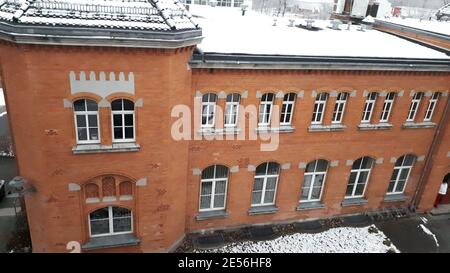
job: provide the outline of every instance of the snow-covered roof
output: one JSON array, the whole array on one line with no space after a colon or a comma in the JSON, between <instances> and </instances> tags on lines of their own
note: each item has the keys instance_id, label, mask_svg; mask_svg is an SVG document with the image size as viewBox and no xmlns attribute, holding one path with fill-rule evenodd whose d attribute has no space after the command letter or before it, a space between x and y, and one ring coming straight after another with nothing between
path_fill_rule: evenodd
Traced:
<instances>
[{"instance_id":1,"label":"snow-covered roof","mask_svg":"<svg viewBox=\"0 0 450 273\"><path fill-rule=\"evenodd\" d=\"M131 29L165 31L198 29L198 26L194 22L182 3L177 0L0 0L0 21L11 22L29 25L70 26L105 28Z\"/></svg>"},{"instance_id":2,"label":"snow-covered roof","mask_svg":"<svg viewBox=\"0 0 450 273\"><path fill-rule=\"evenodd\" d=\"M321 30L313 31L298 27L298 25L306 25L306 19L281 17L277 18L252 11L247 11L243 17L240 10L215 7L199 6L191 6L190 12L199 24L205 38L198 46L204 53L221 53L275 55L316 56L374 57L389 58L450 59L446 54L386 33L371 29L363 31L359 30L360 26L352 25L348 31L346 25L341 25L339 30L330 29L331 22L316 20L312 23ZM293 26L289 26L290 20L294 20Z\"/></svg>"},{"instance_id":3,"label":"snow-covered roof","mask_svg":"<svg viewBox=\"0 0 450 273\"><path fill-rule=\"evenodd\" d=\"M432 32L446 35L450 35L450 22L444 21L440 21L423 19L423 20L412 18L405 18L391 17L393 18L379 19L377 17L377 20L396 24L404 26Z\"/></svg>"}]
</instances>

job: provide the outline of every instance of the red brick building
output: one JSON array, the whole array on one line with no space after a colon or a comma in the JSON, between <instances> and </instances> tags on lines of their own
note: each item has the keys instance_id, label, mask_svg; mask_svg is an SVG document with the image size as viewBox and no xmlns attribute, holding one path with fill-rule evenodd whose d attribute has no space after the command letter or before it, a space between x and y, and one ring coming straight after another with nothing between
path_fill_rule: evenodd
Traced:
<instances>
[{"instance_id":1,"label":"red brick building","mask_svg":"<svg viewBox=\"0 0 450 273\"><path fill-rule=\"evenodd\" d=\"M66 1L0 1L0 70L20 174L37 191L26 195L27 212L34 252L67 252L67 246L81 244L81 251L165 252L173 250L183 239L186 233L267 223L300 221L395 208L411 208L423 212L431 209L442 179L449 171L449 154L448 98L450 62L445 54L375 30L363 33L356 30L348 35L369 35L412 51L406 55L396 52L381 56L343 54L338 47L335 55L289 54L290 46L277 48L281 53L268 54L265 48L247 47L256 52L245 52L246 40L241 41L244 48L233 52L214 50L214 29L201 28L179 3L167 1L129 1L124 8L115 0L99 5L71 4ZM280 31L316 40L308 30L279 25ZM238 29L218 30L225 39ZM275 144L268 151L261 148L268 142ZM332 29L322 29L322 34L335 35ZM256 39L251 34L240 38Z\"/></svg>"}]
</instances>

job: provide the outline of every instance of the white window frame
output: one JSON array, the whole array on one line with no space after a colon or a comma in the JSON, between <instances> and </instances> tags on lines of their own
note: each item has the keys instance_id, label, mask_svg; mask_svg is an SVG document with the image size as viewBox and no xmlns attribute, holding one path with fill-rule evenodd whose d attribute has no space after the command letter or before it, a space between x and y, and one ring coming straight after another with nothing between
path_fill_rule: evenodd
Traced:
<instances>
[{"instance_id":1,"label":"white window frame","mask_svg":"<svg viewBox=\"0 0 450 273\"><path fill-rule=\"evenodd\" d=\"M278 165L278 172L276 175L274 174L269 175L268 173L269 163L272 163L270 162L262 163L262 164L266 164L265 174L263 175L256 175L255 173L253 184L257 178L263 178L263 186L261 192L261 198L260 203L254 204L253 205L253 201L254 183L253 185L252 192L251 207L255 207L266 206L275 205L276 201L277 190L281 166L277 163ZM272 177L276 177L273 202L268 203L264 203L265 196L266 192L266 187L268 178L274 178Z\"/></svg>"},{"instance_id":2,"label":"white window frame","mask_svg":"<svg viewBox=\"0 0 450 273\"><path fill-rule=\"evenodd\" d=\"M416 116L419 108L420 106L421 101L423 97L423 93L421 92L417 92L419 93L415 93L411 102L410 107L408 111L408 115L406 121L409 122L414 122Z\"/></svg>"},{"instance_id":3,"label":"white window frame","mask_svg":"<svg viewBox=\"0 0 450 273\"><path fill-rule=\"evenodd\" d=\"M271 122L272 112L273 108L273 104L275 96L273 93L265 93L261 98L260 103L258 117L258 126L261 127L270 126ZM273 96L272 97L272 100L267 100L268 99L269 95ZM265 118L268 113L268 119L269 120L265 121ZM267 107L265 106L269 106L269 111L267 114ZM262 99L267 99L265 100Z\"/></svg>"},{"instance_id":4,"label":"white window frame","mask_svg":"<svg viewBox=\"0 0 450 273\"><path fill-rule=\"evenodd\" d=\"M425 114L424 121L426 122L431 121L437 104L440 94L439 92L435 92L429 101L427 109Z\"/></svg>"},{"instance_id":5,"label":"white window frame","mask_svg":"<svg viewBox=\"0 0 450 273\"><path fill-rule=\"evenodd\" d=\"M372 92L367 95L367 98L364 106L363 113L361 121L361 123L370 123L374 110L376 104L377 96L378 98L378 93L376 92ZM369 108L370 105L370 111L368 110Z\"/></svg>"},{"instance_id":6,"label":"white window frame","mask_svg":"<svg viewBox=\"0 0 450 273\"><path fill-rule=\"evenodd\" d=\"M332 120L331 124L341 124L342 122L345 111L346 104L348 97L348 93L344 92L342 92L338 94L333 113ZM340 119L336 118L338 117L338 114L340 114Z\"/></svg>"},{"instance_id":7,"label":"white window frame","mask_svg":"<svg viewBox=\"0 0 450 273\"><path fill-rule=\"evenodd\" d=\"M202 96L201 116L201 127L204 128L214 128L215 124L216 115L216 111L217 95L213 93L207 93ZM207 119L206 120L206 124L203 124L203 118L206 114ZM212 124L207 123L209 122L210 113L212 116ZM207 96L208 100L205 102L203 102L203 98ZM204 115L203 110L204 106L206 106L206 112ZM213 97L216 99L212 100L211 101L211 97ZM209 112L210 108L212 108L212 112Z\"/></svg>"},{"instance_id":8,"label":"white window frame","mask_svg":"<svg viewBox=\"0 0 450 273\"><path fill-rule=\"evenodd\" d=\"M238 123L239 111L240 100L241 98L240 94L237 93L227 94L226 103L225 115L224 126L227 127L231 128L233 127L237 127ZM229 123L226 121L231 121L233 116L235 116L235 122L233 123ZM238 98L238 101L234 101L235 96L239 97ZM231 96L231 101L228 101L229 96ZM230 113L227 109L231 109Z\"/></svg>"},{"instance_id":9,"label":"white window frame","mask_svg":"<svg viewBox=\"0 0 450 273\"><path fill-rule=\"evenodd\" d=\"M83 111L76 111L74 106L74 118L75 126L76 140L77 144L97 144L101 142L99 117L98 106L97 102L97 111L88 111L87 108L87 100L89 99L78 99L84 101L85 110ZM96 127L98 131L98 140L90 140L90 130L88 118L89 115L96 115L97 119L97 127ZM87 136L88 140L80 140L79 141L77 116L84 116L86 124L87 134ZM75 102L79 100L74 101Z\"/></svg>"},{"instance_id":10,"label":"white window frame","mask_svg":"<svg viewBox=\"0 0 450 273\"><path fill-rule=\"evenodd\" d=\"M324 118L328 97L328 93L324 92L317 94L314 105L312 119L311 124L316 125L322 124ZM319 114L320 112L320 119L318 118ZM318 109L322 108L321 109L321 110Z\"/></svg>"},{"instance_id":11,"label":"white window frame","mask_svg":"<svg viewBox=\"0 0 450 273\"><path fill-rule=\"evenodd\" d=\"M385 99L384 102L382 112L380 118L380 122L388 122L390 117L390 116L393 106L396 94L395 92L391 92L387 94ZM384 117L385 115L385 119Z\"/></svg>"},{"instance_id":12,"label":"white window frame","mask_svg":"<svg viewBox=\"0 0 450 273\"><path fill-rule=\"evenodd\" d=\"M373 167L374 161L375 160L369 157L362 157L361 160L360 167L359 165L358 169L353 169L353 165L352 167L349 178L349 182L350 182L350 178L352 173L356 173L355 182L353 186L352 193L350 196L345 195L344 199L346 199L359 198L364 197L367 186L370 179L371 171ZM368 174L365 181L364 182L364 186L362 194L358 195L354 195L358 184L359 178L362 172L368 172ZM361 168L364 160L364 158L369 158L372 162L371 166L372 167L363 169Z\"/></svg>"},{"instance_id":13,"label":"white window frame","mask_svg":"<svg viewBox=\"0 0 450 273\"><path fill-rule=\"evenodd\" d=\"M203 179L201 179L199 198L199 212L210 211L224 210L226 208L227 194L228 182L229 174L229 170L227 167L227 177L225 178L216 178L216 170L218 165L214 165L214 169L213 178ZM214 208L215 189L216 183L219 181L225 181L224 203L223 207L220 207ZM208 208L201 208L201 203L202 191L203 183L207 183L208 182L212 182L211 190L211 194L210 207Z\"/></svg>"},{"instance_id":14,"label":"white window frame","mask_svg":"<svg viewBox=\"0 0 450 273\"><path fill-rule=\"evenodd\" d=\"M305 170L303 182L302 186L300 190L300 198L299 202L302 203L314 202L321 201L322 196L325 185L328 170L329 166L329 162L327 160L327 167L325 171L316 171L318 164L318 160L313 161L315 162L314 171L312 172L306 172ZM316 182L316 177L320 175L324 175L319 197L315 199L311 199L313 189ZM305 177L308 176L312 176L307 199L303 200L301 198L304 186L305 181Z\"/></svg>"},{"instance_id":15,"label":"white window frame","mask_svg":"<svg viewBox=\"0 0 450 273\"><path fill-rule=\"evenodd\" d=\"M288 93L284 96L282 106L282 112L280 116L280 126L287 126L292 124L292 120L294 112L295 105L296 99L296 94L294 93ZM289 106L290 104L291 108L290 111L288 111ZM289 119L286 118L289 113ZM282 117L284 116L284 118L282 121ZM287 99L286 101L286 97L287 95ZM292 95L292 99L291 101L291 97ZM283 110L284 107L284 112Z\"/></svg>"},{"instance_id":16,"label":"white window frame","mask_svg":"<svg viewBox=\"0 0 450 273\"><path fill-rule=\"evenodd\" d=\"M133 107L135 108L134 103L133 101L123 98L125 99L116 99L118 100L122 100L122 110L114 110L113 111L111 107L111 114L112 134L112 142L115 143L120 143L135 142L136 140L136 131L135 114L135 110L123 110L124 109L124 105L123 100L128 100L132 102L133 103ZM125 138L125 128L128 126L125 126L125 115L128 114L132 114L133 120L133 138ZM122 130L122 134L123 138L121 139L116 139L114 133L114 131L115 127L119 127L120 126L114 126L114 115L120 115L122 120L122 127L121 125Z\"/></svg>"},{"instance_id":17,"label":"white window frame","mask_svg":"<svg viewBox=\"0 0 450 273\"><path fill-rule=\"evenodd\" d=\"M400 166L394 166L393 171L398 170L395 180L394 185L392 189L392 192L388 192L385 194L389 195L400 194L404 193L405 190L408 183L410 174L413 167L416 159L414 157L412 164L409 166L405 166L403 165L406 159L407 155L405 155L403 156L402 165ZM399 182L400 174L401 176L401 171L407 169L408 171L406 178L405 177L405 182L401 191L395 191L396 188ZM389 182L390 185L391 181L391 179Z\"/></svg>"},{"instance_id":18,"label":"white window frame","mask_svg":"<svg viewBox=\"0 0 450 273\"><path fill-rule=\"evenodd\" d=\"M116 232L113 231L113 220L119 218L126 218L124 217L120 217L114 218L113 216L113 212L112 210L114 206L108 206L108 212L109 228L109 232L100 234L92 235L91 228L91 221L90 216L91 218L91 213L95 212L95 210L90 213L89 212L88 219L89 235L91 238L107 236L113 235L128 234L133 233L134 225L133 213L131 209L125 208L130 211L131 229L130 231ZM118 207L120 208L124 208L124 207Z\"/></svg>"}]
</instances>

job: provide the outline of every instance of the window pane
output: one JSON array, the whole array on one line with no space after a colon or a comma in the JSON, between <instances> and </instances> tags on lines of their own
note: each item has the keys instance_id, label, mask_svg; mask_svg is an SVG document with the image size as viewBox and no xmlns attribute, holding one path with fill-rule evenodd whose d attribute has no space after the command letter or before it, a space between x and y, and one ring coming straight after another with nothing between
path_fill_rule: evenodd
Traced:
<instances>
[{"instance_id":1,"label":"window pane","mask_svg":"<svg viewBox=\"0 0 450 273\"><path fill-rule=\"evenodd\" d=\"M412 166L414 162L414 156L410 155L407 155L405 158L403 165L404 166Z\"/></svg>"},{"instance_id":2,"label":"window pane","mask_svg":"<svg viewBox=\"0 0 450 273\"><path fill-rule=\"evenodd\" d=\"M122 217L131 216L131 211L125 208L118 207L114 207L112 208L113 212L113 217Z\"/></svg>"},{"instance_id":3,"label":"window pane","mask_svg":"<svg viewBox=\"0 0 450 273\"><path fill-rule=\"evenodd\" d=\"M206 168L202 171L202 179L212 179L214 176L214 170L215 166L210 166Z\"/></svg>"},{"instance_id":4,"label":"window pane","mask_svg":"<svg viewBox=\"0 0 450 273\"><path fill-rule=\"evenodd\" d=\"M201 185L202 183L201 191L201 195L210 195L212 192L212 182L202 182Z\"/></svg>"},{"instance_id":5,"label":"window pane","mask_svg":"<svg viewBox=\"0 0 450 273\"><path fill-rule=\"evenodd\" d=\"M273 191L266 191L265 194L264 199L264 203L273 203L274 199L275 192Z\"/></svg>"},{"instance_id":6,"label":"window pane","mask_svg":"<svg viewBox=\"0 0 450 273\"><path fill-rule=\"evenodd\" d=\"M113 232L125 232L130 231L132 230L131 225L131 217L126 217L128 218L113 219Z\"/></svg>"},{"instance_id":7,"label":"window pane","mask_svg":"<svg viewBox=\"0 0 450 273\"><path fill-rule=\"evenodd\" d=\"M96 128L91 128L89 131L90 140L98 140L99 138L98 133L98 129Z\"/></svg>"},{"instance_id":8,"label":"window pane","mask_svg":"<svg viewBox=\"0 0 450 273\"><path fill-rule=\"evenodd\" d=\"M211 200L211 196L209 195L205 196L201 196L200 199L200 208L203 209L210 208Z\"/></svg>"},{"instance_id":9,"label":"window pane","mask_svg":"<svg viewBox=\"0 0 450 273\"><path fill-rule=\"evenodd\" d=\"M409 169L402 169L400 173L399 179L403 180L407 180L406 179L408 175Z\"/></svg>"},{"instance_id":10,"label":"window pane","mask_svg":"<svg viewBox=\"0 0 450 273\"><path fill-rule=\"evenodd\" d=\"M90 218L91 220L100 219L107 219L109 216L108 207L106 207L97 210L91 213L90 214Z\"/></svg>"},{"instance_id":11,"label":"window pane","mask_svg":"<svg viewBox=\"0 0 450 273\"><path fill-rule=\"evenodd\" d=\"M227 178L228 172L228 168L224 166L218 165L216 167L216 178Z\"/></svg>"},{"instance_id":12,"label":"window pane","mask_svg":"<svg viewBox=\"0 0 450 273\"><path fill-rule=\"evenodd\" d=\"M133 127L126 127L125 130L125 138L128 139L133 139L134 137L134 132Z\"/></svg>"},{"instance_id":13,"label":"window pane","mask_svg":"<svg viewBox=\"0 0 450 273\"><path fill-rule=\"evenodd\" d=\"M269 177L271 178L267 178L266 186L266 190L274 190L276 186L276 184L277 178L275 177Z\"/></svg>"},{"instance_id":14,"label":"window pane","mask_svg":"<svg viewBox=\"0 0 450 273\"><path fill-rule=\"evenodd\" d=\"M314 162L311 162L307 164L305 172L314 172L316 164L316 161L312 161Z\"/></svg>"},{"instance_id":15,"label":"window pane","mask_svg":"<svg viewBox=\"0 0 450 273\"><path fill-rule=\"evenodd\" d=\"M318 199L320 198L321 188L322 187L313 187L312 192L311 199Z\"/></svg>"},{"instance_id":16,"label":"window pane","mask_svg":"<svg viewBox=\"0 0 450 273\"><path fill-rule=\"evenodd\" d=\"M84 111L86 110L85 105L85 101L83 98L82 100L78 100L74 102L74 110L77 111Z\"/></svg>"},{"instance_id":17,"label":"window pane","mask_svg":"<svg viewBox=\"0 0 450 273\"><path fill-rule=\"evenodd\" d=\"M117 139L123 139L123 132L121 127L116 128L118 127L114 128L114 138Z\"/></svg>"},{"instance_id":18,"label":"window pane","mask_svg":"<svg viewBox=\"0 0 450 273\"><path fill-rule=\"evenodd\" d=\"M263 163L259 165L258 165L256 169L256 175L265 175L266 173L266 168L268 163Z\"/></svg>"},{"instance_id":19,"label":"window pane","mask_svg":"<svg viewBox=\"0 0 450 273\"><path fill-rule=\"evenodd\" d=\"M327 169L328 162L325 160L319 160L317 166L316 171L321 172L325 172Z\"/></svg>"},{"instance_id":20,"label":"window pane","mask_svg":"<svg viewBox=\"0 0 450 273\"><path fill-rule=\"evenodd\" d=\"M132 101L128 100L123 100L124 110L134 110L134 103Z\"/></svg>"},{"instance_id":21,"label":"window pane","mask_svg":"<svg viewBox=\"0 0 450 273\"><path fill-rule=\"evenodd\" d=\"M403 189L406 181L404 180L399 180L398 184L397 182L397 188L396 186L395 192L403 192Z\"/></svg>"},{"instance_id":22,"label":"window pane","mask_svg":"<svg viewBox=\"0 0 450 273\"><path fill-rule=\"evenodd\" d=\"M262 192L253 192L252 195L252 204L260 204L261 202Z\"/></svg>"},{"instance_id":23,"label":"window pane","mask_svg":"<svg viewBox=\"0 0 450 273\"><path fill-rule=\"evenodd\" d=\"M120 99L112 101L111 105L111 109L114 111L115 110L122 110L122 101L123 100Z\"/></svg>"},{"instance_id":24,"label":"window pane","mask_svg":"<svg viewBox=\"0 0 450 273\"><path fill-rule=\"evenodd\" d=\"M353 188L354 184L348 184L347 187L346 194L344 195L348 196L352 196L353 190Z\"/></svg>"},{"instance_id":25,"label":"window pane","mask_svg":"<svg viewBox=\"0 0 450 273\"><path fill-rule=\"evenodd\" d=\"M124 117L125 122L125 126L133 126L133 115L131 114L125 114Z\"/></svg>"},{"instance_id":26,"label":"window pane","mask_svg":"<svg viewBox=\"0 0 450 273\"><path fill-rule=\"evenodd\" d=\"M114 126L122 126L122 115L118 114L114 114L113 117L113 122Z\"/></svg>"},{"instance_id":27,"label":"window pane","mask_svg":"<svg viewBox=\"0 0 450 273\"><path fill-rule=\"evenodd\" d=\"M85 128L78 128L78 140L87 140L87 129Z\"/></svg>"},{"instance_id":28,"label":"window pane","mask_svg":"<svg viewBox=\"0 0 450 273\"><path fill-rule=\"evenodd\" d=\"M391 177L391 181L395 181L397 178L398 172L399 170L398 169L394 169L393 173Z\"/></svg>"},{"instance_id":29,"label":"window pane","mask_svg":"<svg viewBox=\"0 0 450 273\"><path fill-rule=\"evenodd\" d=\"M220 180L222 181L217 181L215 185L215 194L224 194L226 189L226 181L224 180Z\"/></svg>"},{"instance_id":30,"label":"window pane","mask_svg":"<svg viewBox=\"0 0 450 273\"><path fill-rule=\"evenodd\" d=\"M100 220L90 221L91 235L96 235L108 233L110 232L109 227L109 219L105 219L107 220Z\"/></svg>"},{"instance_id":31,"label":"window pane","mask_svg":"<svg viewBox=\"0 0 450 273\"><path fill-rule=\"evenodd\" d=\"M389 183L388 192L393 192L394 185L395 181L392 181Z\"/></svg>"},{"instance_id":32,"label":"window pane","mask_svg":"<svg viewBox=\"0 0 450 273\"><path fill-rule=\"evenodd\" d=\"M309 189L311 188L307 187L303 187L302 190L301 196L301 200L306 200L308 199Z\"/></svg>"},{"instance_id":33,"label":"window pane","mask_svg":"<svg viewBox=\"0 0 450 273\"><path fill-rule=\"evenodd\" d=\"M355 195L362 195L363 193L365 184L357 184L355 192Z\"/></svg>"},{"instance_id":34,"label":"window pane","mask_svg":"<svg viewBox=\"0 0 450 273\"><path fill-rule=\"evenodd\" d=\"M214 200L214 205L213 203L214 208L219 208L224 207L225 195L221 194L219 195L215 195Z\"/></svg>"},{"instance_id":35,"label":"window pane","mask_svg":"<svg viewBox=\"0 0 450 273\"><path fill-rule=\"evenodd\" d=\"M89 127L96 127L98 126L97 121L97 115L88 115L88 119Z\"/></svg>"},{"instance_id":36,"label":"window pane","mask_svg":"<svg viewBox=\"0 0 450 273\"><path fill-rule=\"evenodd\" d=\"M368 171L362 171L364 172L360 172L360 175L357 183L366 183L369 173Z\"/></svg>"},{"instance_id":37,"label":"window pane","mask_svg":"<svg viewBox=\"0 0 450 273\"><path fill-rule=\"evenodd\" d=\"M86 100L87 107L87 111L97 111L98 109L97 103L95 101L91 100Z\"/></svg>"},{"instance_id":38,"label":"window pane","mask_svg":"<svg viewBox=\"0 0 450 273\"><path fill-rule=\"evenodd\" d=\"M362 169L370 169L372 165L373 159L369 157L364 157L362 163Z\"/></svg>"},{"instance_id":39,"label":"window pane","mask_svg":"<svg viewBox=\"0 0 450 273\"><path fill-rule=\"evenodd\" d=\"M268 168L268 174L270 175L274 175L278 174L279 170L279 164L274 162L270 162Z\"/></svg>"},{"instance_id":40,"label":"window pane","mask_svg":"<svg viewBox=\"0 0 450 273\"><path fill-rule=\"evenodd\" d=\"M263 188L263 183L264 179L262 178L255 178L254 183L253 191L261 191Z\"/></svg>"},{"instance_id":41,"label":"window pane","mask_svg":"<svg viewBox=\"0 0 450 273\"><path fill-rule=\"evenodd\" d=\"M86 127L86 120L85 115L77 115L76 117L77 123L77 127Z\"/></svg>"},{"instance_id":42,"label":"window pane","mask_svg":"<svg viewBox=\"0 0 450 273\"><path fill-rule=\"evenodd\" d=\"M325 176L322 174L318 175L316 175L315 178L316 179L312 182L314 183L313 186L315 187L319 187L323 185L324 180Z\"/></svg>"},{"instance_id":43,"label":"window pane","mask_svg":"<svg viewBox=\"0 0 450 273\"><path fill-rule=\"evenodd\" d=\"M356 183L356 179L357 173L355 172L351 172L350 175L348 184L351 185L355 183Z\"/></svg>"},{"instance_id":44,"label":"window pane","mask_svg":"<svg viewBox=\"0 0 450 273\"><path fill-rule=\"evenodd\" d=\"M303 188L309 188L311 185L312 175L305 175L304 177L304 181Z\"/></svg>"}]
</instances>

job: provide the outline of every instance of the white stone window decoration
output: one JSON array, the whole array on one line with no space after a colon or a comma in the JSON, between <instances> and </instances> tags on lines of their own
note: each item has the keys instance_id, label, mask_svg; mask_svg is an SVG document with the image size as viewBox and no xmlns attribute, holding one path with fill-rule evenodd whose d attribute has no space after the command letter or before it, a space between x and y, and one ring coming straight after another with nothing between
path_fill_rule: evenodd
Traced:
<instances>
[{"instance_id":1,"label":"white stone window decoration","mask_svg":"<svg viewBox=\"0 0 450 273\"><path fill-rule=\"evenodd\" d=\"M280 169L280 165L275 162L266 162L258 165L255 171L254 183L253 187L252 196L252 207L274 205L275 203L276 192Z\"/></svg>"},{"instance_id":2,"label":"white stone window decoration","mask_svg":"<svg viewBox=\"0 0 450 273\"><path fill-rule=\"evenodd\" d=\"M200 190L199 211L206 211L221 210L225 209L226 202L227 184L229 171L226 166L218 165L214 165L206 168L202 171L201 184Z\"/></svg>"},{"instance_id":3,"label":"white stone window decoration","mask_svg":"<svg viewBox=\"0 0 450 273\"><path fill-rule=\"evenodd\" d=\"M396 161L392 176L391 177L387 193L388 195L393 194L399 194L403 193L409 178L410 173L415 161L415 156L409 154L401 157Z\"/></svg>"},{"instance_id":4,"label":"white stone window decoration","mask_svg":"<svg viewBox=\"0 0 450 273\"><path fill-rule=\"evenodd\" d=\"M109 206L94 211L89 214L89 231L90 237L98 237L112 235L128 234L133 232L133 219L132 212L128 209L121 207L117 207Z\"/></svg>"},{"instance_id":5,"label":"white stone window decoration","mask_svg":"<svg viewBox=\"0 0 450 273\"><path fill-rule=\"evenodd\" d=\"M74 115L76 131L76 138L78 144L87 144L100 143L99 119L97 102L93 100L87 99L76 100L73 104L74 110Z\"/></svg>"},{"instance_id":6,"label":"white stone window decoration","mask_svg":"<svg viewBox=\"0 0 450 273\"><path fill-rule=\"evenodd\" d=\"M135 119L134 102L130 100L124 99L117 99L111 102L112 115L113 137L113 142L135 142Z\"/></svg>"},{"instance_id":7,"label":"white stone window decoration","mask_svg":"<svg viewBox=\"0 0 450 273\"><path fill-rule=\"evenodd\" d=\"M227 127L236 127L238 122L239 107L240 99L240 94L237 93L227 94L226 101L225 118L225 122L224 126Z\"/></svg>"},{"instance_id":8,"label":"white stone window decoration","mask_svg":"<svg viewBox=\"0 0 450 273\"><path fill-rule=\"evenodd\" d=\"M344 92L342 92L338 94L334 109L333 113L332 122L334 124L341 124L342 122L346 104L348 96L348 93Z\"/></svg>"},{"instance_id":9,"label":"white stone window decoration","mask_svg":"<svg viewBox=\"0 0 450 273\"><path fill-rule=\"evenodd\" d=\"M294 93L289 93L284 95L284 96L280 118L280 125L282 126L291 125L293 113L294 113L295 102L296 98L296 94Z\"/></svg>"},{"instance_id":10,"label":"white stone window decoration","mask_svg":"<svg viewBox=\"0 0 450 273\"><path fill-rule=\"evenodd\" d=\"M328 167L328 160L319 159L311 162L307 164L304 176L304 181L302 186L301 193L300 202L307 202L320 201L321 199L325 181Z\"/></svg>"},{"instance_id":11,"label":"white stone window decoration","mask_svg":"<svg viewBox=\"0 0 450 273\"><path fill-rule=\"evenodd\" d=\"M328 98L328 93L322 92L324 93L321 93L317 94L315 102L313 111L312 120L311 124L322 124L324 114L327 100Z\"/></svg>"},{"instance_id":12,"label":"white stone window decoration","mask_svg":"<svg viewBox=\"0 0 450 273\"><path fill-rule=\"evenodd\" d=\"M380 118L380 122L388 122L394 102L394 101L396 94L395 92L391 92L389 93L388 93L384 101L382 112Z\"/></svg>"},{"instance_id":13,"label":"white stone window decoration","mask_svg":"<svg viewBox=\"0 0 450 273\"><path fill-rule=\"evenodd\" d=\"M363 197L370 177L371 170L373 165L374 159L366 156L361 158L360 158L353 163L349 179L345 196L346 199L353 198L359 198Z\"/></svg>"},{"instance_id":14,"label":"white stone window decoration","mask_svg":"<svg viewBox=\"0 0 450 273\"><path fill-rule=\"evenodd\" d=\"M212 93L207 93L202 96L202 119L201 126L204 128L213 128L215 124L215 117L216 107L217 95Z\"/></svg>"},{"instance_id":15,"label":"white stone window decoration","mask_svg":"<svg viewBox=\"0 0 450 273\"><path fill-rule=\"evenodd\" d=\"M435 92L429 101L427 109L425 114L424 121L431 121L439 98L440 97L440 93L439 92Z\"/></svg>"},{"instance_id":16,"label":"white stone window decoration","mask_svg":"<svg viewBox=\"0 0 450 273\"><path fill-rule=\"evenodd\" d=\"M417 92L419 93L415 93L411 102L410 109L409 107L408 115L406 121L409 122L414 122L416 115L420 105L420 103L423 97L424 93L422 92Z\"/></svg>"},{"instance_id":17,"label":"white stone window decoration","mask_svg":"<svg viewBox=\"0 0 450 273\"><path fill-rule=\"evenodd\" d=\"M364 123L370 123L373 112L378 94L377 92L372 92L368 94L365 104L364 108L361 122Z\"/></svg>"},{"instance_id":18,"label":"white stone window decoration","mask_svg":"<svg viewBox=\"0 0 450 273\"><path fill-rule=\"evenodd\" d=\"M258 126L269 126L271 121L272 107L273 109L274 94L272 93L266 93L262 95L260 103L259 112Z\"/></svg>"}]
</instances>

